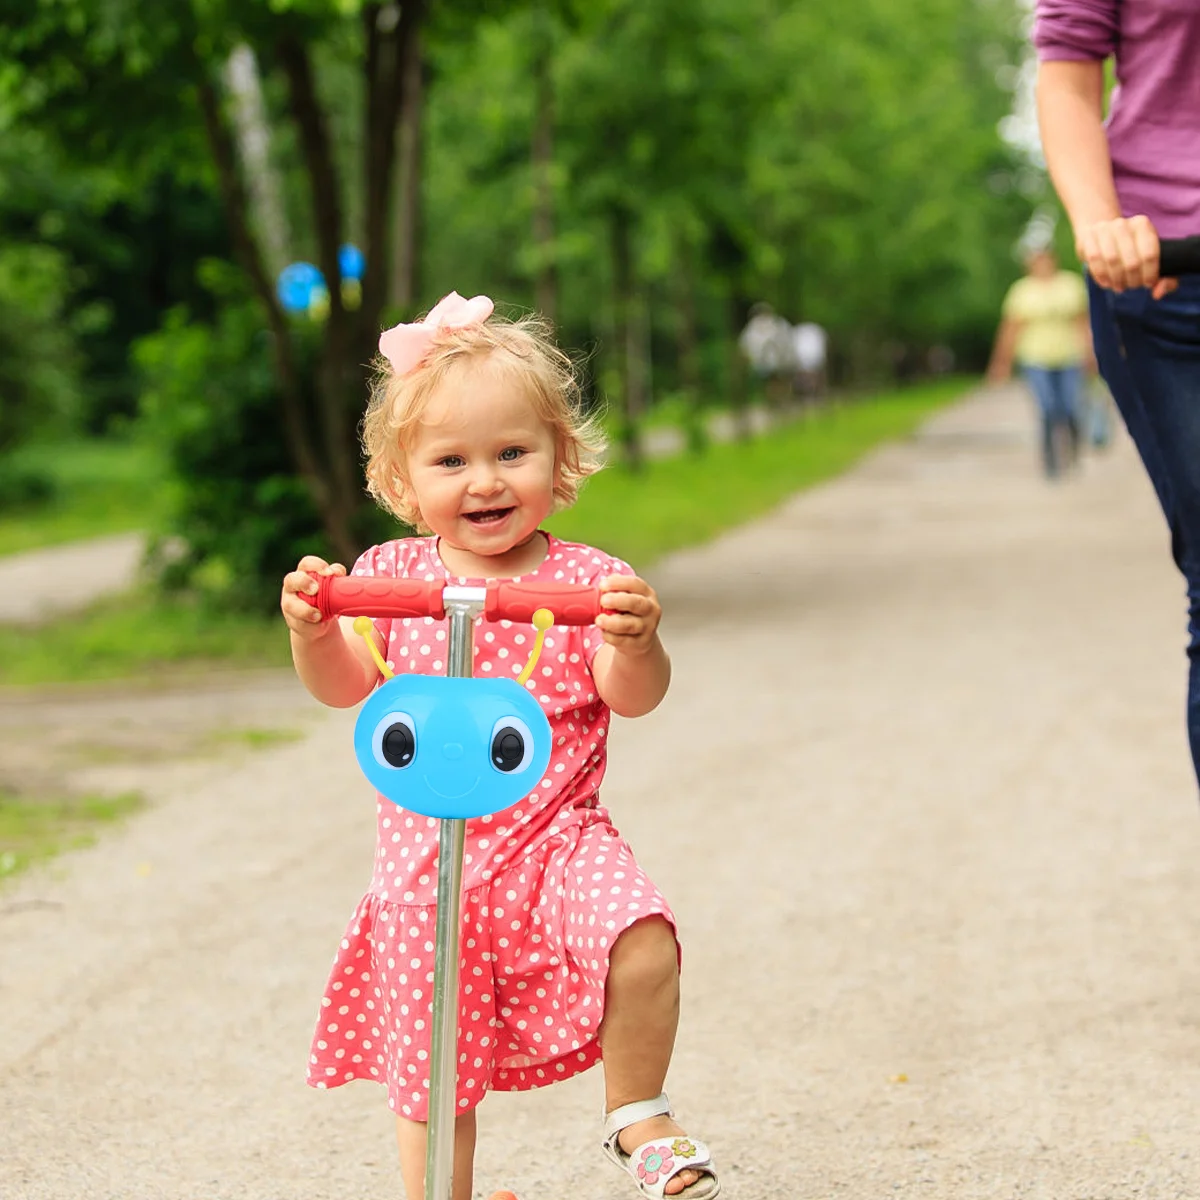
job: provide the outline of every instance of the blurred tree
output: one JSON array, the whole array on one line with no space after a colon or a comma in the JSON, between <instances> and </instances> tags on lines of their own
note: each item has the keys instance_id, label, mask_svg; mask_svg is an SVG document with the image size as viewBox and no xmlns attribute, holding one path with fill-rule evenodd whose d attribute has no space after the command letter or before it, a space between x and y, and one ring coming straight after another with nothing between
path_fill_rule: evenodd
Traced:
<instances>
[{"instance_id":1,"label":"blurred tree","mask_svg":"<svg viewBox=\"0 0 1200 1200\"><path fill-rule=\"evenodd\" d=\"M77 357L71 327L64 319L66 264L62 255L47 246L14 246L0 247L0 509L48 496L51 482L6 462L17 447L34 432L63 425L78 401Z\"/></svg>"},{"instance_id":2,"label":"blurred tree","mask_svg":"<svg viewBox=\"0 0 1200 1200\"><path fill-rule=\"evenodd\" d=\"M169 21L127 0L0 0L0 122L38 129L98 195L148 198L125 225L136 234L169 217L188 245L175 268L192 272L204 208L219 196L227 233L213 253L237 258L242 288L188 300L193 315L249 300L268 337L250 343L271 355L275 399L294 471L306 486L331 549L346 558L363 542L367 522L354 434L379 326L450 289L489 291L516 309L535 305L552 313L567 347L582 347L602 394L614 397L627 457L637 460L641 417L656 398L681 397L696 432L704 400L743 393L736 335L753 300L766 299L789 318L821 321L854 381L891 369L899 348L986 341L1002 289L1014 268L1007 248L1032 208L1017 161L996 132L1011 100L1004 72L1019 47L1018 0L870 0L839 10L768 0L352 0L180 0ZM222 82L232 53L243 46L257 61L270 150L257 169L276 172L295 255L312 259L336 286L338 246L353 239L366 253L366 287L357 308L334 285L323 324L291 319L278 306L273 274ZM181 294L175 284L144 289L161 312ZM112 303L112 332L127 305Z\"/></svg>"},{"instance_id":3,"label":"blurred tree","mask_svg":"<svg viewBox=\"0 0 1200 1200\"><path fill-rule=\"evenodd\" d=\"M356 428L387 291L389 215L405 69L414 66L408 48L426 18L426 0L408 0L402 5L359 0L192 0L175 6L172 21L150 14L133 0L59 0L33 6L9 4L18 11L0 25L0 52L12 65L4 81L3 104L52 132L84 162L106 156L143 171L157 160L202 162L221 199L234 253L270 334L282 428L297 473L311 492L329 545L343 558L354 555L366 509L358 464ZM221 78L230 53L245 44L280 80L307 187L313 257L329 284L329 307L322 331L311 397L307 395L289 319L281 306L251 214L247 189ZM344 179L313 62L320 52L359 64L358 121L360 229L347 229ZM338 253L353 232L367 262L359 305L343 303Z\"/></svg>"}]
</instances>

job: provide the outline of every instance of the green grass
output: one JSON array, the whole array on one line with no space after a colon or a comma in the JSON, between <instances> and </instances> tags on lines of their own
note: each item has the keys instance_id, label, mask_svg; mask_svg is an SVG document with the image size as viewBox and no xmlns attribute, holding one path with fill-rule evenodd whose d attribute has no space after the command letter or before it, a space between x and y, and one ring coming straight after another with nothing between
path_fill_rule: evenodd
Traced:
<instances>
[{"instance_id":1,"label":"green grass","mask_svg":"<svg viewBox=\"0 0 1200 1200\"><path fill-rule=\"evenodd\" d=\"M166 503L170 492L163 463L154 451L144 444L118 441L72 441L24 446L13 455L12 464L48 476L55 488L54 498L45 504L10 510L0 509L0 555L92 537L145 529Z\"/></svg>"},{"instance_id":2,"label":"green grass","mask_svg":"<svg viewBox=\"0 0 1200 1200\"><path fill-rule=\"evenodd\" d=\"M163 676L217 663L242 667L284 666L290 663L289 641L281 618L222 613L199 601L156 597L153 593L138 593L109 599L80 614L30 629L0 626L0 685L30 685L62 682Z\"/></svg>"},{"instance_id":3,"label":"green grass","mask_svg":"<svg viewBox=\"0 0 1200 1200\"><path fill-rule=\"evenodd\" d=\"M879 444L907 436L932 412L962 396L970 385L961 378L848 401L748 441L712 444L704 455L651 460L640 474L615 466L588 480L575 507L552 518L547 527L564 539L598 545L642 569L667 552L711 540L723 531L772 510L792 494L840 474Z\"/></svg>"},{"instance_id":4,"label":"green grass","mask_svg":"<svg viewBox=\"0 0 1200 1200\"><path fill-rule=\"evenodd\" d=\"M107 797L93 796L45 799L22 797L0 790L0 883L35 863L47 860L62 852L93 844L99 827L117 822L143 806L145 800L139 795L131 793Z\"/></svg>"},{"instance_id":5,"label":"green grass","mask_svg":"<svg viewBox=\"0 0 1200 1200\"><path fill-rule=\"evenodd\" d=\"M235 747L251 749L265 749L302 740L305 735L302 731L293 729L267 728L227 728L213 731L205 737L205 745L217 749Z\"/></svg>"}]
</instances>

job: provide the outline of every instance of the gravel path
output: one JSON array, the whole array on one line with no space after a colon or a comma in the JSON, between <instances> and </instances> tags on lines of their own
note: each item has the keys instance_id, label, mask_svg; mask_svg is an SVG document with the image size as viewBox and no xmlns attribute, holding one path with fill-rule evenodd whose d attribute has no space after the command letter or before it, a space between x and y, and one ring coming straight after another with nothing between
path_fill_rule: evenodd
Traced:
<instances>
[{"instance_id":1,"label":"gravel path","mask_svg":"<svg viewBox=\"0 0 1200 1200\"><path fill-rule=\"evenodd\" d=\"M110 592L122 590L134 581L145 551L145 537L137 532L67 544L0 557L0 623L29 624L84 607L98 597Z\"/></svg>"},{"instance_id":2,"label":"gravel path","mask_svg":"<svg viewBox=\"0 0 1200 1200\"><path fill-rule=\"evenodd\" d=\"M936 418L922 434L708 547L676 556L650 573L663 598L677 679L660 712L616 727L607 798L643 861L675 904L684 933L684 1018L669 1087L686 1125L715 1146L728 1195L746 1200L917 1197L927 1200L1169 1200L1200 1195L1200 964L1200 822L1182 726L1184 605L1151 493L1125 441L1058 487L1036 477L1027 405L1010 392L982 395ZM331 951L371 869L372 812L349 751L353 714L320 711L285 674L209 679L180 692L121 695L79 688L0 701L0 755L51 738L63 770L79 786L145 787L154 803L119 833L0 894L0 1196L31 1200L382 1200L401 1194L383 1093L365 1083L324 1095L302 1085L308 1039ZM481 1110L478 1194L510 1186L525 1200L607 1200L635 1194L598 1156L599 1073L536 1094L491 1096ZM254 752L203 753L196 729L230 723L305 732L303 740ZM126 724L125 757L89 752L88 728ZM162 741L194 756L148 756Z\"/></svg>"}]
</instances>

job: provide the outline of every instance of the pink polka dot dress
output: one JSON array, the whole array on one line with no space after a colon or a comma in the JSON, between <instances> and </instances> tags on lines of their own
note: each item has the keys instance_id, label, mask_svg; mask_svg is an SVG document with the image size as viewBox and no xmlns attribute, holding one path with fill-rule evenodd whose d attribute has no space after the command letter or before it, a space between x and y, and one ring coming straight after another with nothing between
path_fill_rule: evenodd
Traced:
<instances>
[{"instance_id":1,"label":"pink polka dot dress","mask_svg":"<svg viewBox=\"0 0 1200 1200\"><path fill-rule=\"evenodd\" d=\"M610 951L617 936L637 920L656 914L675 922L666 900L639 867L599 801L611 712L597 695L589 664L604 641L595 627L555 627L548 632L538 666L526 686L542 705L550 724L554 744L546 775L526 799L495 815L468 820L466 827L460 970L457 1109L462 1113L478 1104L487 1090L525 1090L567 1078L595 1065ZM329 977L312 1043L307 1082L321 1089L365 1078L386 1084L390 1109L411 1120L427 1120L439 823L377 796L377 844L372 882L345 931ZM376 620L390 667L397 673L445 674L448 620L416 619ZM396 540L373 548L360 557L351 574L477 582L447 575L433 537ZM474 675L516 677L527 662L535 634L532 628L503 621L475 625ZM548 557L524 580L592 585L610 574L631 573L629 566L590 547L548 537Z\"/></svg>"}]
</instances>

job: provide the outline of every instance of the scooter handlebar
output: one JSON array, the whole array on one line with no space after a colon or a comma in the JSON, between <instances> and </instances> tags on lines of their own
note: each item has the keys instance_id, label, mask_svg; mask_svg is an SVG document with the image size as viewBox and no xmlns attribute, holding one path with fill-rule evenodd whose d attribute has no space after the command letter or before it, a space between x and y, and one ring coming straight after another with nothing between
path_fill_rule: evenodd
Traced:
<instances>
[{"instance_id":1,"label":"scooter handlebar","mask_svg":"<svg viewBox=\"0 0 1200 1200\"><path fill-rule=\"evenodd\" d=\"M537 584L508 581L489 581L483 616L489 620L505 619L521 623L530 623L534 612L542 607L553 613L555 625L591 625L601 611L600 592L598 587L561 583L547 583Z\"/></svg>"},{"instance_id":2,"label":"scooter handlebar","mask_svg":"<svg viewBox=\"0 0 1200 1200\"><path fill-rule=\"evenodd\" d=\"M392 618L431 617L438 619L445 617L444 582L376 577L317 575L318 589L316 595L300 594L327 619L344 615ZM492 580L483 589L483 619L530 623L536 609L545 608L552 612L557 625L591 625L601 610L599 588L565 583L531 583Z\"/></svg>"},{"instance_id":3,"label":"scooter handlebar","mask_svg":"<svg viewBox=\"0 0 1200 1200\"><path fill-rule=\"evenodd\" d=\"M439 619L446 615L442 598L443 583L436 581L373 577L322 575L313 577L319 582L316 595L300 593L303 598L319 610L324 619L345 615L396 618L432 616Z\"/></svg>"},{"instance_id":4,"label":"scooter handlebar","mask_svg":"<svg viewBox=\"0 0 1200 1200\"><path fill-rule=\"evenodd\" d=\"M1200 235L1177 239L1163 239L1160 243L1160 262L1159 271L1161 276L1170 277L1192 274L1200 274Z\"/></svg>"}]
</instances>

